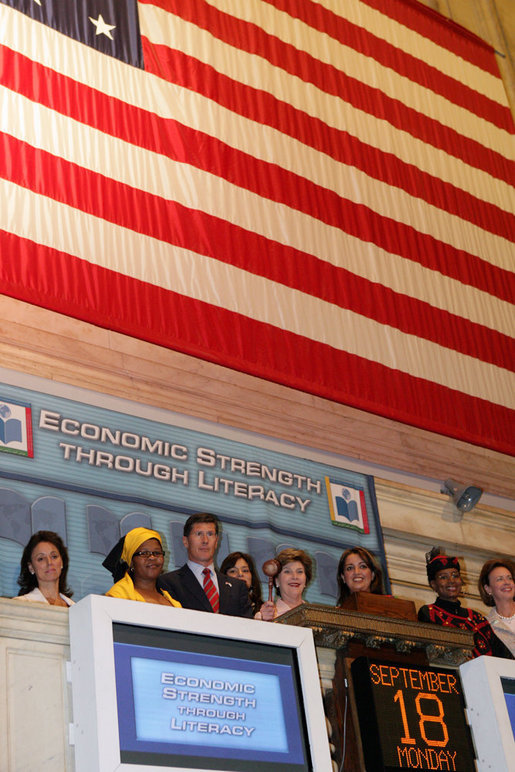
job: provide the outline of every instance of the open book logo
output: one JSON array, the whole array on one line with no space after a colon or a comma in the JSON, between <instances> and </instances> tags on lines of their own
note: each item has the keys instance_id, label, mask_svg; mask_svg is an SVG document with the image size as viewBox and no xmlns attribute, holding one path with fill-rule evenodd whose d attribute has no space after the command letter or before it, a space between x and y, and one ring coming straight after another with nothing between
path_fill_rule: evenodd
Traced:
<instances>
[{"instance_id":1,"label":"open book logo","mask_svg":"<svg viewBox=\"0 0 515 772\"><path fill-rule=\"evenodd\" d=\"M33 457L33 447L32 426L31 405L29 404L12 400L5 400L0 397L0 451L29 457Z\"/></svg>"},{"instance_id":2,"label":"open book logo","mask_svg":"<svg viewBox=\"0 0 515 772\"><path fill-rule=\"evenodd\" d=\"M336 524L351 528L362 533L370 533L365 498L363 490L325 477L326 488L328 499L331 520Z\"/></svg>"}]
</instances>

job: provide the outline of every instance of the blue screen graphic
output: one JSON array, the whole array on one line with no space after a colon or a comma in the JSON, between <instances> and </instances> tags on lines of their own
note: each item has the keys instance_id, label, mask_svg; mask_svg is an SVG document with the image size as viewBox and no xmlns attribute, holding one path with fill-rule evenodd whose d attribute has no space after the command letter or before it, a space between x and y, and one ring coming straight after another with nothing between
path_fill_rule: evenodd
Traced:
<instances>
[{"instance_id":1,"label":"blue screen graphic","mask_svg":"<svg viewBox=\"0 0 515 772\"><path fill-rule=\"evenodd\" d=\"M172 667L164 666L162 661L132 656L131 661L137 739L157 741L167 738L172 742L180 741L194 745L204 742L220 747L261 748L265 740L270 750L286 753L288 746L282 707L280 682L278 674L237 671L225 668L207 667L202 663L174 663Z\"/></svg>"},{"instance_id":2,"label":"blue screen graphic","mask_svg":"<svg viewBox=\"0 0 515 772\"><path fill-rule=\"evenodd\" d=\"M134 644L115 642L114 647L121 751L133 751L174 754L297 764L305 763L302 741L303 734L299 719L292 669L289 665L193 652L158 648Z\"/></svg>"},{"instance_id":3,"label":"blue screen graphic","mask_svg":"<svg viewBox=\"0 0 515 772\"><path fill-rule=\"evenodd\" d=\"M509 716L513 734L515 739L515 679L501 678L501 682Z\"/></svg>"}]
</instances>

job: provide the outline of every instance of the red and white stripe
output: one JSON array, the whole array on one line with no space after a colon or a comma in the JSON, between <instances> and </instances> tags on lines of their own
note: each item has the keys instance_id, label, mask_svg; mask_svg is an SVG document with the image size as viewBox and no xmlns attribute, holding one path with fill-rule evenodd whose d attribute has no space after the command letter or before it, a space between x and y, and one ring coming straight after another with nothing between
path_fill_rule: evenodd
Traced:
<instances>
[{"instance_id":1,"label":"red and white stripe","mask_svg":"<svg viewBox=\"0 0 515 772\"><path fill-rule=\"evenodd\" d=\"M139 4L146 72L137 69L81 45L0 4L0 226L1 278L3 292L80 318L377 413L506 452L512 452L514 389L513 245L515 220L513 123L491 50L408 0L328 0L298 3L291 0L165 0Z\"/></svg>"}]
</instances>

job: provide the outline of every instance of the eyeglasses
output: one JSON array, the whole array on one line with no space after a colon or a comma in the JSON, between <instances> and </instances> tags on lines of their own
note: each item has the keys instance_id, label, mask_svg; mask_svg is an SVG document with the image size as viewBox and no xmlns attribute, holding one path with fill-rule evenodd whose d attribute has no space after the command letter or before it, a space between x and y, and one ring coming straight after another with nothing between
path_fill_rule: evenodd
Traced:
<instances>
[{"instance_id":1,"label":"eyeglasses","mask_svg":"<svg viewBox=\"0 0 515 772\"><path fill-rule=\"evenodd\" d=\"M148 550L139 551L134 553L133 557L141 557L147 559L151 557L155 557L157 558L164 557L165 552L157 550L152 551Z\"/></svg>"}]
</instances>

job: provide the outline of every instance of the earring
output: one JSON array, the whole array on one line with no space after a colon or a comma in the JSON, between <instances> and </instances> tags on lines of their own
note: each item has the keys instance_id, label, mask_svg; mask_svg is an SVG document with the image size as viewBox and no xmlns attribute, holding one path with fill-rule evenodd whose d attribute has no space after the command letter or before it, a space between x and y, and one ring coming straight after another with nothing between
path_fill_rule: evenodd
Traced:
<instances>
[{"instance_id":1,"label":"earring","mask_svg":"<svg viewBox=\"0 0 515 772\"><path fill-rule=\"evenodd\" d=\"M35 574L35 571L33 569L29 569L30 574L33 575Z\"/></svg>"}]
</instances>

